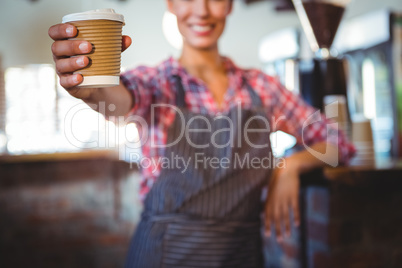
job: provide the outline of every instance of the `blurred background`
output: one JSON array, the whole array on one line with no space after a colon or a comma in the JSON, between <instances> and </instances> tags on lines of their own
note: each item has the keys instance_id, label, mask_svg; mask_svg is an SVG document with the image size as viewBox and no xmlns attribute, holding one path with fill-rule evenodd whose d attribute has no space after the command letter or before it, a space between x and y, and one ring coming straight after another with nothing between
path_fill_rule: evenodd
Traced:
<instances>
[{"instance_id":1,"label":"blurred background","mask_svg":"<svg viewBox=\"0 0 402 268\"><path fill-rule=\"evenodd\" d=\"M129 240L139 218L142 206L136 195L140 179L137 163L130 161L130 155L139 153L137 130L135 124L116 126L67 93L59 85L50 50L52 41L48 35L49 26L60 23L63 15L103 8L112 8L126 18L123 33L132 37L133 45L122 54L122 71L142 64L155 65L170 56L178 57L180 53L180 38L177 32L174 16L166 12L166 5L164 0L0 0L0 132L0 267L122 267ZM303 224L284 244L280 245L266 238L264 250L267 256L267 267L351 267L402 267L402 233L399 227L402 217L400 209L402 186L399 180L402 166L398 161L402 154L402 5L401 0L352 0L347 7L331 52L347 59L345 90L349 124L369 122L370 141L373 147L372 156L362 153L355 169L338 169L325 175L328 180L323 181L321 173L310 178L322 178L304 185L301 193ZM270 75L276 76L290 90L298 94L315 78L313 55L291 0L234 0L234 7L220 44L222 54L231 57L239 67L260 69ZM283 133L274 133L271 138L276 156L283 156L295 143L295 138ZM389 165L377 166L378 161Z\"/></svg>"},{"instance_id":2,"label":"blurred background","mask_svg":"<svg viewBox=\"0 0 402 268\"><path fill-rule=\"evenodd\" d=\"M89 110L82 111L79 116L86 119L73 121L75 126L68 126L80 142L72 142L65 139L63 134L65 125L61 123L68 111L80 102L69 97L62 88L58 87L52 64L50 48L52 42L46 33L49 26L61 22L61 18L66 14L101 8L112 8L125 16L126 24L122 32L133 37L133 46L122 55L122 70L142 64L155 65L170 56L177 57L180 52L179 47L180 41L175 30L174 19L166 13L165 2L160 0L114 1L99 1L87 0L67 2L61 1L12 1L2 0L1 19L6 23L13 19L13 26L2 28L0 33L8 38L3 38L0 46L3 68L6 74L7 116L7 128L3 130L3 151L13 154L79 150L88 146L86 141L101 140L105 144L107 138L112 144L109 148L118 147L115 136L109 138L105 132L115 133L113 123L99 123L97 114ZM297 26L299 22L294 11L277 12L276 6L284 3L273 1L244 1L236 0L233 14L230 18L221 43L221 51L232 58L239 66L262 68L263 63L259 53L259 46L263 38L271 32L284 28ZM131 127L126 137L133 137L135 130ZM126 136L120 134L120 144ZM372 9L378 8L374 5ZM28 128L32 130L23 131Z\"/></svg>"},{"instance_id":3,"label":"blurred background","mask_svg":"<svg viewBox=\"0 0 402 268\"><path fill-rule=\"evenodd\" d=\"M123 143L132 142L137 138L134 124L119 130L111 123L102 121L96 113L79 105L80 101L73 99L60 88L55 74L50 48L52 42L47 33L48 26L62 22L61 18L66 14L101 8L112 8L125 16L126 24L123 29L123 33L132 37L134 43L122 56L122 70L142 64L155 65L170 56L178 57L180 50L180 39L175 28L175 18L170 14L166 14L165 2L161 0L73 0L68 2L55 0L1 0L0 19L2 23L0 49L2 75L0 95L1 100L0 143L0 152L14 154L66 151L105 147L112 149L120 148ZM291 2L287 0L235 0L233 13L229 18L227 27L220 44L221 53L232 58L239 66L247 68L260 68L272 75L279 76L282 82L291 90L298 91L297 79L288 75L292 67L288 59L312 57L312 53L306 42L298 18ZM354 61L350 64L352 79L350 96L354 96L363 90L363 81L375 79L377 87L371 95L383 99L380 103L388 109L376 109L382 114L383 120L377 120L378 154L388 157L391 153L391 140L396 138L397 133L393 124L395 107L389 106L395 84L397 63L392 62L387 58L397 61L400 57L391 55L382 48L366 52L366 50L384 43L395 42L391 36L392 29L390 14L401 9L400 1L396 0L375 1L371 0L354 0L348 6L339 32L336 37L334 48L343 53L352 52ZM281 133L277 138L282 142L275 142L275 152L279 155L295 143L293 139ZM63 124L64 120L73 109L81 116L70 119L71 124ZM358 114L363 107L351 107L352 111ZM369 114L370 119L377 118L379 114ZM375 72L375 78L366 72ZM121 152L121 157L125 159L125 152ZM362 75L363 63L366 71Z\"/></svg>"}]
</instances>

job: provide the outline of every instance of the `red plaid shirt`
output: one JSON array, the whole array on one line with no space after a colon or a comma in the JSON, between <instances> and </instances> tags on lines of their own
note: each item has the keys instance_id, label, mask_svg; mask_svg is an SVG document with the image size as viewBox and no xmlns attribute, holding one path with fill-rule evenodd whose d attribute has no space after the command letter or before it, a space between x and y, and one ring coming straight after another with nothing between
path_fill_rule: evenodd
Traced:
<instances>
[{"instance_id":1,"label":"red plaid shirt","mask_svg":"<svg viewBox=\"0 0 402 268\"><path fill-rule=\"evenodd\" d=\"M175 105L176 90L175 85L172 81L172 76L177 75L181 77L186 96L185 100L187 108L192 112L204 114L217 114L228 111L235 104L240 103L242 108L251 108L251 99L242 82L244 77L260 97L266 110L267 116L271 121L271 126L275 126L281 116L284 116L285 120L279 120L275 130L281 130L294 136L299 144L305 144L309 145L325 140L338 145L340 162L345 163L352 157L355 151L353 145L347 142L343 133L336 129L325 119L307 126L302 126L309 116L317 111L308 105L299 97L283 87L275 78L271 77L256 69L240 69L230 59L223 57L229 81L229 86L220 109L203 81L189 74L176 59L170 58L155 67L149 67L141 66L123 73L121 77L124 84L134 96L135 103L130 113L143 118L148 125L148 130L139 129L141 134L147 132L148 137L142 145L142 157L147 159L147 165L142 167L142 180L140 190L140 197L144 198L158 177L161 169L156 160L163 155L164 150L160 145L166 144L168 127L174 121L175 113L173 109L166 107L158 107L152 112L151 104L166 104Z\"/></svg>"}]
</instances>

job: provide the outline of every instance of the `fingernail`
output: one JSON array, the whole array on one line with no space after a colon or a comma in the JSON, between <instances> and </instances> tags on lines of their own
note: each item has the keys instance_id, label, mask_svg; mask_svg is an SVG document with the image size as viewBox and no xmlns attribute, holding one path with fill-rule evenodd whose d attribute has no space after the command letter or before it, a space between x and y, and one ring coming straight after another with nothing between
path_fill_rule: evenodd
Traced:
<instances>
[{"instance_id":1,"label":"fingernail","mask_svg":"<svg viewBox=\"0 0 402 268\"><path fill-rule=\"evenodd\" d=\"M282 240L283 240L281 236L278 236L277 238L277 242L282 242Z\"/></svg>"},{"instance_id":2,"label":"fingernail","mask_svg":"<svg viewBox=\"0 0 402 268\"><path fill-rule=\"evenodd\" d=\"M66 29L66 33L68 36L72 36L73 34L74 29L73 26L68 26Z\"/></svg>"},{"instance_id":3,"label":"fingernail","mask_svg":"<svg viewBox=\"0 0 402 268\"><path fill-rule=\"evenodd\" d=\"M271 236L271 232L269 231L265 231L265 236L270 237Z\"/></svg>"},{"instance_id":4,"label":"fingernail","mask_svg":"<svg viewBox=\"0 0 402 268\"><path fill-rule=\"evenodd\" d=\"M82 57L78 57L76 61L76 64L80 66L84 66L85 65L84 60L84 58Z\"/></svg>"},{"instance_id":5,"label":"fingernail","mask_svg":"<svg viewBox=\"0 0 402 268\"><path fill-rule=\"evenodd\" d=\"M72 79L73 79L73 83L78 83L79 82L78 79L78 75L74 75Z\"/></svg>"},{"instance_id":6,"label":"fingernail","mask_svg":"<svg viewBox=\"0 0 402 268\"><path fill-rule=\"evenodd\" d=\"M79 49L83 52L87 52L89 50L89 46L87 42L84 42L79 45Z\"/></svg>"}]
</instances>

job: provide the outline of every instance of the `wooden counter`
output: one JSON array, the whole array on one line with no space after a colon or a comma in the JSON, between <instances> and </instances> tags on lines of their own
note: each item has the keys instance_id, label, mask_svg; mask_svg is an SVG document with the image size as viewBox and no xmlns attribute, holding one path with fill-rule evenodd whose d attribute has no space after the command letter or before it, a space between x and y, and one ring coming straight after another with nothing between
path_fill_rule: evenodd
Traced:
<instances>
[{"instance_id":1,"label":"wooden counter","mask_svg":"<svg viewBox=\"0 0 402 268\"><path fill-rule=\"evenodd\" d=\"M33 162L57 161L76 160L80 160L100 158L108 159L113 160L118 160L118 154L116 151L104 150L87 150L89 151L69 152L48 153L38 154L32 154L10 155L0 155L0 163L12 163Z\"/></svg>"},{"instance_id":2,"label":"wooden counter","mask_svg":"<svg viewBox=\"0 0 402 268\"><path fill-rule=\"evenodd\" d=\"M399 159L391 161L378 162L374 165L368 166L353 166L322 169L303 175L301 179L300 205L301 213L301 227L292 229L293 235L280 244L275 241L275 237L265 239L265 253L267 261L267 267L363 267L402 267L402 167L402 163Z\"/></svg>"},{"instance_id":3,"label":"wooden counter","mask_svg":"<svg viewBox=\"0 0 402 268\"><path fill-rule=\"evenodd\" d=\"M402 160L384 160L382 161L377 161L374 165L360 166L352 166L332 168L324 168L324 174L325 178L333 182L342 183L350 185L364 185L370 183L375 183L375 180L379 180L381 183L385 180L389 181L394 180L402 179Z\"/></svg>"},{"instance_id":4,"label":"wooden counter","mask_svg":"<svg viewBox=\"0 0 402 268\"><path fill-rule=\"evenodd\" d=\"M0 267L113 267L122 267L130 238L138 221L142 207L137 195L138 189L139 173L135 165L131 168L129 164L118 160L117 154L109 151L90 151L86 152L7 156L0 156Z\"/></svg>"},{"instance_id":5,"label":"wooden counter","mask_svg":"<svg viewBox=\"0 0 402 268\"><path fill-rule=\"evenodd\" d=\"M136 166L118 160L116 153L108 151L86 151L88 152L9 156L0 156L0 267L122 267L130 237L139 218L141 204L137 197L139 181L139 172ZM292 227L292 236L279 245L274 237L264 239L265 247L266 267L402 267L402 175L402 161L388 161L369 166L356 166L320 169L302 176L301 180L300 203L302 222L299 228Z\"/></svg>"}]
</instances>

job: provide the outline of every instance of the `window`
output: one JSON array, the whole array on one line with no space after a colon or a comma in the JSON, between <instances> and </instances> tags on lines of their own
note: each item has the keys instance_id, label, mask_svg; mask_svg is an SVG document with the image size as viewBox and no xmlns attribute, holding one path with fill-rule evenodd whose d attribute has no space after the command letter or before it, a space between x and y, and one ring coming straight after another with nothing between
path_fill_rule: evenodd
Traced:
<instances>
[{"instance_id":1,"label":"window","mask_svg":"<svg viewBox=\"0 0 402 268\"><path fill-rule=\"evenodd\" d=\"M53 65L47 64L30 65L8 68L5 72L6 120L4 121L8 153L13 154L46 153L69 151L76 151L88 149L115 150L119 151L121 159L128 159L127 154L128 150L127 143L135 143L138 137L138 133L135 125L131 124L121 127L116 127L114 123L105 120L103 116L93 110L80 100L69 95L59 84Z\"/></svg>"}]
</instances>

